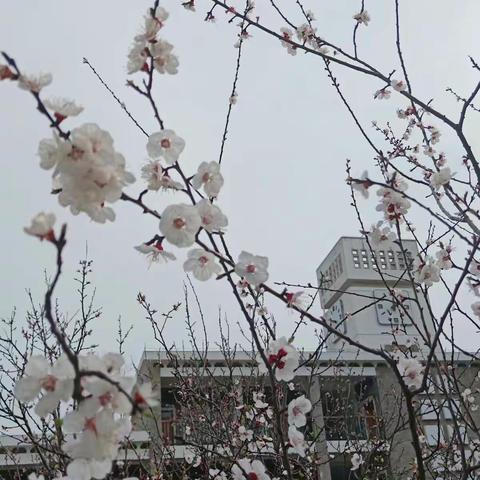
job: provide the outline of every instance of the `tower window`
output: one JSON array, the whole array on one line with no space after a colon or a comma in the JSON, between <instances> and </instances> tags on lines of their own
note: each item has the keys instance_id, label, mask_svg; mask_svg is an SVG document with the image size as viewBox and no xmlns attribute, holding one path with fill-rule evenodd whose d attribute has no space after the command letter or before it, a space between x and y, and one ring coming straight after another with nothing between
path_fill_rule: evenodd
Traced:
<instances>
[{"instance_id":1,"label":"tower window","mask_svg":"<svg viewBox=\"0 0 480 480\"><path fill-rule=\"evenodd\" d=\"M337 269L337 274L340 275L343 273L343 267L341 257L342 256L338 255L335 261L335 262Z\"/></svg>"},{"instance_id":2,"label":"tower window","mask_svg":"<svg viewBox=\"0 0 480 480\"><path fill-rule=\"evenodd\" d=\"M394 252L391 250L390 249L387 253L389 268L393 270L396 270L396 265Z\"/></svg>"},{"instance_id":3,"label":"tower window","mask_svg":"<svg viewBox=\"0 0 480 480\"><path fill-rule=\"evenodd\" d=\"M385 253L382 249L378 253L378 262L381 269L384 270L387 268L386 258Z\"/></svg>"},{"instance_id":4,"label":"tower window","mask_svg":"<svg viewBox=\"0 0 480 480\"><path fill-rule=\"evenodd\" d=\"M410 271L412 269L413 261L412 257L412 253L411 252L407 250L405 253L407 260L407 267Z\"/></svg>"},{"instance_id":5,"label":"tower window","mask_svg":"<svg viewBox=\"0 0 480 480\"><path fill-rule=\"evenodd\" d=\"M400 270L404 270L406 268L411 269L412 267L413 262L412 258L412 254L410 251L406 250L405 252L398 251L397 254L397 259L398 267Z\"/></svg>"},{"instance_id":6,"label":"tower window","mask_svg":"<svg viewBox=\"0 0 480 480\"><path fill-rule=\"evenodd\" d=\"M354 266L356 269L361 268L359 256L359 253L357 249L352 249L352 255Z\"/></svg>"},{"instance_id":7,"label":"tower window","mask_svg":"<svg viewBox=\"0 0 480 480\"><path fill-rule=\"evenodd\" d=\"M361 260L363 267L363 268L367 269L369 268L369 264L368 255L366 250L361 250Z\"/></svg>"}]
</instances>

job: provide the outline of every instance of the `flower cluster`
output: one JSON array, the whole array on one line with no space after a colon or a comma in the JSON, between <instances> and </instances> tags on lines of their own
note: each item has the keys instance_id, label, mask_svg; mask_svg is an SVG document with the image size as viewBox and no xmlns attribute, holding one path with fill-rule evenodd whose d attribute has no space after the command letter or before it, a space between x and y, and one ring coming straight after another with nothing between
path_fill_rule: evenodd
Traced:
<instances>
[{"instance_id":1,"label":"flower cluster","mask_svg":"<svg viewBox=\"0 0 480 480\"><path fill-rule=\"evenodd\" d=\"M282 38L281 41L281 45L285 48L290 55L296 55L297 51L297 45L294 44L294 32L296 35L298 40L301 44L306 45L324 55L328 54L328 49L323 41L316 35L316 28L312 27L311 22L315 19L312 12L307 13L308 22L301 25L296 28L295 32L288 28L282 27L280 30Z\"/></svg>"},{"instance_id":2,"label":"flower cluster","mask_svg":"<svg viewBox=\"0 0 480 480\"><path fill-rule=\"evenodd\" d=\"M451 173L451 169L447 167L440 169L431 175L430 180L431 185L435 190L439 190L443 186L448 185L454 174Z\"/></svg>"},{"instance_id":3,"label":"flower cluster","mask_svg":"<svg viewBox=\"0 0 480 480\"><path fill-rule=\"evenodd\" d=\"M165 171L158 160L152 160L142 167L142 178L147 181L147 188L152 191L165 190L182 190L183 187L181 183L174 181L169 175L167 171Z\"/></svg>"},{"instance_id":4,"label":"flower cluster","mask_svg":"<svg viewBox=\"0 0 480 480\"><path fill-rule=\"evenodd\" d=\"M357 14L354 15L353 18L355 20L360 24L364 24L365 26L369 26L368 25L371 20L371 18L367 10L363 10Z\"/></svg>"},{"instance_id":5,"label":"flower cluster","mask_svg":"<svg viewBox=\"0 0 480 480\"><path fill-rule=\"evenodd\" d=\"M423 379L423 373L424 367L417 358L413 357L399 357L397 366L400 373L401 374L406 385L411 388L418 388L422 385Z\"/></svg>"},{"instance_id":6,"label":"flower cluster","mask_svg":"<svg viewBox=\"0 0 480 480\"><path fill-rule=\"evenodd\" d=\"M72 480L88 480L92 478L103 478L110 472L113 460L117 457L120 442L131 432L130 413L157 405L150 384L136 386L134 377L127 377L122 374L123 359L120 354L109 353L101 357L96 355L81 355L76 357L78 363L75 368L66 355L60 357L51 365L46 358L36 355L31 357L25 367L24 376L16 381L14 393L17 399L24 403L34 401L40 396L35 406L35 412L42 418L57 409L59 402L70 402L74 397L77 404L65 414L62 422L64 431L67 435L63 451L72 459L67 468L68 478Z\"/></svg>"},{"instance_id":7,"label":"flower cluster","mask_svg":"<svg viewBox=\"0 0 480 480\"><path fill-rule=\"evenodd\" d=\"M170 43L157 37L158 32L163 28L165 22L169 16L168 12L161 6L158 6L154 9L150 9L144 19L144 24L140 33L135 37L133 46L132 46L128 55L128 59L127 72L131 74L142 71L147 73L151 70L147 60L151 59L152 65L155 70L162 74L176 74L178 71L178 58L172 53L173 47Z\"/></svg>"},{"instance_id":8,"label":"flower cluster","mask_svg":"<svg viewBox=\"0 0 480 480\"><path fill-rule=\"evenodd\" d=\"M379 203L376 208L377 211L383 212L385 220L391 223L400 222L402 221L404 216L408 213L411 203L401 192L405 190L408 187L406 186L401 189L381 188L377 190L377 194L380 198Z\"/></svg>"},{"instance_id":9,"label":"flower cluster","mask_svg":"<svg viewBox=\"0 0 480 480\"><path fill-rule=\"evenodd\" d=\"M440 268L435 260L431 257L428 256L424 258L416 257L414 264L414 277L416 282L425 284L426 287L429 287L436 283L440 281Z\"/></svg>"},{"instance_id":10,"label":"flower cluster","mask_svg":"<svg viewBox=\"0 0 480 480\"><path fill-rule=\"evenodd\" d=\"M266 352L265 352L268 364L273 371L277 380L288 382L292 380L295 375L294 371L298 367L299 361L299 352L289 343L285 337L278 338L270 343ZM260 356L258 357L260 373L268 373L268 367Z\"/></svg>"},{"instance_id":11,"label":"flower cluster","mask_svg":"<svg viewBox=\"0 0 480 480\"><path fill-rule=\"evenodd\" d=\"M54 187L59 191L58 200L62 206L69 207L74 216L84 211L92 220L103 223L107 220L113 221L115 217L113 209L105 204L115 202L121 198L123 188L134 181L133 175L125 170L125 158L114 149L113 140L109 133L101 129L95 123L88 123L73 129L68 140L64 140L55 135L53 139L45 139L40 142L39 149L40 163L41 167L48 170L53 169Z\"/></svg>"},{"instance_id":12,"label":"flower cluster","mask_svg":"<svg viewBox=\"0 0 480 480\"><path fill-rule=\"evenodd\" d=\"M306 444L304 434L297 429L303 427L307 424L306 414L310 412L312 408L311 402L303 394L290 402L288 406L288 418L289 428L288 432L289 442L291 446L289 450L290 453L295 453L302 457L305 457Z\"/></svg>"},{"instance_id":13,"label":"flower cluster","mask_svg":"<svg viewBox=\"0 0 480 480\"><path fill-rule=\"evenodd\" d=\"M396 240L396 236L394 232L392 232L388 226L382 227L382 223L380 220L376 225L372 225L370 232L368 234L369 239L373 247L378 248L385 248L389 246Z\"/></svg>"}]
</instances>

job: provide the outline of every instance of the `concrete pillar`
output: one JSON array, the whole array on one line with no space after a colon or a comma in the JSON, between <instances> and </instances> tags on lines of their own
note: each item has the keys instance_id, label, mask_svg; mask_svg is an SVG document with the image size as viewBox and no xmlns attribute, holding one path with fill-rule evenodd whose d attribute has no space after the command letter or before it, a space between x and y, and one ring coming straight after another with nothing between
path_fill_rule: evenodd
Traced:
<instances>
[{"instance_id":1,"label":"concrete pillar","mask_svg":"<svg viewBox=\"0 0 480 480\"><path fill-rule=\"evenodd\" d=\"M321 464L318 468L318 476L319 480L331 480L330 467L330 460L328 452L328 447L325 430L321 396L321 388L320 377L316 376L312 380L311 386L309 394L312 405L312 420L315 432L321 432L318 436L317 443L315 448L318 453Z\"/></svg>"},{"instance_id":2,"label":"concrete pillar","mask_svg":"<svg viewBox=\"0 0 480 480\"><path fill-rule=\"evenodd\" d=\"M404 475L411 471L411 465L415 458L411 434L408 424L408 418L406 410L406 406L401 391L400 386L392 370L386 365L376 365L378 396L380 407L378 414L386 440L390 442L391 446L390 453L390 462L392 478L408 478Z\"/></svg>"}]
</instances>

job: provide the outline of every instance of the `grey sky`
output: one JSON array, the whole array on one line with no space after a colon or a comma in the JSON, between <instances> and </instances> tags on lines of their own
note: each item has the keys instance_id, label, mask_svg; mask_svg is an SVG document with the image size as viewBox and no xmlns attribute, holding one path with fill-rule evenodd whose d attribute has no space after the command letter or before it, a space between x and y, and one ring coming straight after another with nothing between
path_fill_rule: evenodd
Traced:
<instances>
[{"instance_id":1,"label":"grey sky","mask_svg":"<svg viewBox=\"0 0 480 480\"><path fill-rule=\"evenodd\" d=\"M234 253L242 249L270 257L271 281L315 282L315 269L340 235L356 234L358 229L345 184L345 158L350 158L358 175L366 168L374 171L371 153L327 79L319 59L300 54L291 58L277 41L252 28L252 37L245 45L238 89L238 103L234 108L223 166L225 185L218 202L229 218L228 240ZM134 298L142 290L161 312L182 297L184 251L175 251L180 261L167 265L154 265L149 270L144 258L132 248L159 231L157 222L139 214L139 210L120 201L114 205L118 220L108 225L93 224L84 214L74 218L49 195L50 173L39 169L36 153L39 140L51 136L47 123L35 110L31 96L7 82L0 83L0 137L3 186L0 195L2 226L0 315L7 316L15 305L20 319L25 310L25 288L30 287L38 299L43 292L43 268L53 271L53 248L23 234L22 228L38 210L52 211L70 227L65 271L58 293L64 308L72 313L77 306L72 279L78 260L83 257L86 241L95 266L94 280L105 316L95 325L102 350L113 349L117 315L122 315L125 324L136 326L127 349L136 361L144 346L153 347L150 331ZM157 130L147 105L132 91L125 88L127 51L150 2L118 0L70 2L55 0L31 0L27 2L0 0L0 47L16 58L24 72L52 71L55 82L44 92L47 96L69 96L85 107L83 115L67 124L72 127L94 121L112 134L117 149L125 155L130 170L137 176L146 158L145 139L81 61L87 56L148 132ZM192 174L200 162L217 159L234 69L236 30L218 9L216 25L202 22L209 2L198 0L197 13L188 12L175 1L162 2L171 15L161 36L173 44L180 60L179 75L157 77L156 97L167 127L173 129L188 142L180 161ZM452 2L445 0L401 1L403 49L416 95L453 114L459 107L445 89L449 86L466 95L478 79L467 59L468 54L480 59L478 27L480 4L475 0ZM399 68L395 52L393 1L366 1L372 24L359 30L360 55L386 73ZM364 124L394 117L396 109L406 104L394 94L389 101L372 101L373 92L384 85L335 66L335 73ZM336 0L313 7L317 2L304 3L316 13L319 35L350 49L354 15L359 9L360 1ZM197 286L212 338L216 340L218 307L222 307L232 324L241 320L227 286L213 281ZM444 128L440 148L446 152L453 170L461 168L456 143ZM267 1L256 1L262 21L278 30L282 25ZM148 194L147 203L160 210L177 199L171 194ZM479 154L478 118L472 115L467 133ZM284 310L273 307L282 332L295 319ZM169 330L172 341L185 338L180 314ZM368 223L377 219L374 198L362 204ZM279 1L299 24L302 20L293 2ZM304 331L297 343L308 348L314 347L314 338ZM140 181L127 191L136 194L144 187ZM466 331L460 328L460 338L471 347Z\"/></svg>"}]
</instances>

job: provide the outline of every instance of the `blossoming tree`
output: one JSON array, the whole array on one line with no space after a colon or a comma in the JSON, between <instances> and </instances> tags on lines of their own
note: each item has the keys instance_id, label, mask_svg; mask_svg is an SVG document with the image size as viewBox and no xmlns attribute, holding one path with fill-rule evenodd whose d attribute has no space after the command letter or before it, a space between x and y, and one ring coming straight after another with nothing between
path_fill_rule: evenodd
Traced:
<instances>
[{"instance_id":1,"label":"blossoming tree","mask_svg":"<svg viewBox=\"0 0 480 480\"><path fill-rule=\"evenodd\" d=\"M317 34L315 15L298 1L296 21L273 0L269 3L285 25L278 31L263 23L251 1L238 5L212 0L204 18L210 22L223 15L238 33L236 65L219 161L202 161L192 173L182 166L182 153L188 140L167 127L168 112L162 111L155 99L152 86L166 75L177 75L180 65L173 45L162 37L162 27L170 21L168 11L156 1L149 10L128 54L128 88L144 100L157 124L154 132L146 132L123 105L128 116L144 136L148 159L136 184L111 134L93 122L73 126L73 119L83 111L73 100L44 98L44 89L53 82L51 74L29 75L13 52L3 52L0 79L27 91L52 131L52 137L39 141L40 168L52 171L54 196L74 215L86 215L99 224L114 221L123 201L149 217L159 232L134 247L152 262L177 260L168 245L187 250L182 268L199 281L221 280L229 285L255 353L251 368L262 376L269 391L246 384L243 378L220 385L212 396L196 370L186 377L179 368L178 394L185 412L184 421L192 439L183 474L202 465L204 478L256 479L315 477L320 460L314 452L318 433L307 424L316 403L309 390L290 385L305 359L299 354L296 335L300 321L323 327L326 337L337 336L350 346L374 356L386 364L396 378L395 399L398 403L398 423L383 438L366 444L349 443L352 475L369 478L477 478L480 456L475 378L467 386L453 360L460 349L455 338L455 323L461 317L477 329L480 312L480 258L478 254L480 219L478 203L480 166L465 129L466 122L479 111L473 102L480 89L480 80L465 97L450 90L460 105L455 119L439 111L430 99L423 99L414 92L404 58L400 35L400 0L393 1L397 54L388 73L359 56L357 33L372 21L363 1L353 17L353 40L351 48L342 47ZM228 222L218 197L224 186L222 156L232 111L236 103L242 49L254 30L273 39L289 56L310 55L322 64L333 88L373 152L374 173L355 174L352 162L346 162L347 181L360 228L375 263L375 248L395 243L405 255L404 280L410 283L420 315L417 319L405 306L405 296L380 275L389 294L388 303L416 328L416 341L401 342L402 327L391 327L391 348L365 346L310 308L318 290L328 287L269 283L269 257L245 251L232 252L226 230ZM60 279L67 238L67 225L56 227L54 214L41 212L24 231L41 240L56 253L56 272L45 293L43 312L49 336L42 349L28 348L20 358L22 367L8 379L16 384L11 391L21 408L26 431L29 417L52 419L63 459L47 472L75 479L103 478L111 474L120 444L131 429L130 416L153 410L157 401L149 383L139 383L123 373L121 354L85 354L82 344L54 312L53 295ZM334 72L338 66L379 82L373 100L397 102L396 116L405 123L402 129L374 123L374 136L368 133L347 99ZM433 383L436 396L442 395L454 425L447 438L432 445L427 442L417 412L432 399L430 390ZM410 433L409 469L398 474L389 463L389 439L402 429ZM276 335L275 323L265 306L275 300L296 314L289 338ZM456 158L449 158L438 149L444 129L453 134L458 142ZM378 224L364 225L363 213L370 203L360 203L374 191L377 197ZM148 200L166 190L176 191L175 199L159 213ZM426 235L416 233L412 216L415 209L427 214L431 225ZM419 252L412 265L406 254L405 239L414 238ZM432 306L427 293L432 286L443 289L442 304ZM472 295L471 306L459 303L460 293ZM472 366L478 359L476 353L462 352ZM144 296L138 297L150 318L153 314ZM196 11L195 0L182 3L186 10ZM359 312L346 312L341 322L347 322ZM470 58L471 67L480 73L476 59ZM427 317L433 319L434 331L427 327ZM317 356L326 339L320 338ZM168 469L154 471L167 477ZM12 355L12 340L5 353ZM385 299L371 298L372 305ZM261 460L267 452L271 462ZM211 422L199 421L205 415Z\"/></svg>"}]
</instances>

